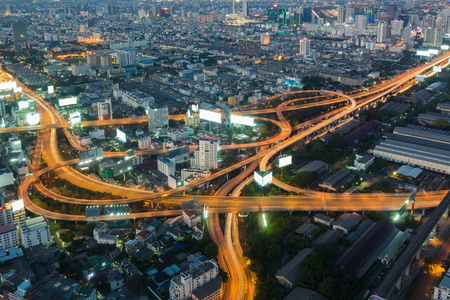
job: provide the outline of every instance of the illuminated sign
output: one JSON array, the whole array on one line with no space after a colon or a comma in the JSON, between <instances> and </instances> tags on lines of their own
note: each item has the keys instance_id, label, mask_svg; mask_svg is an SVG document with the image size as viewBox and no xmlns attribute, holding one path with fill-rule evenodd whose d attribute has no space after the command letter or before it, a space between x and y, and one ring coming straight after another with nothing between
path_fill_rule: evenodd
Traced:
<instances>
[{"instance_id":1,"label":"illuminated sign","mask_svg":"<svg viewBox=\"0 0 450 300\"><path fill-rule=\"evenodd\" d=\"M61 107L69 105L76 105L77 103L77 99L78 101L77 97L71 97L69 98L59 99L59 106Z\"/></svg>"},{"instance_id":2,"label":"illuminated sign","mask_svg":"<svg viewBox=\"0 0 450 300\"><path fill-rule=\"evenodd\" d=\"M19 110L25 109L29 108L29 102L27 101L20 101L19 100L18 105Z\"/></svg>"},{"instance_id":3,"label":"illuminated sign","mask_svg":"<svg viewBox=\"0 0 450 300\"><path fill-rule=\"evenodd\" d=\"M448 45L441 45L441 50L449 50L450 48L450 46Z\"/></svg>"},{"instance_id":4,"label":"illuminated sign","mask_svg":"<svg viewBox=\"0 0 450 300\"><path fill-rule=\"evenodd\" d=\"M292 157L291 155L289 156L281 156L277 158L277 166L280 168L284 167L292 164Z\"/></svg>"},{"instance_id":5,"label":"illuminated sign","mask_svg":"<svg viewBox=\"0 0 450 300\"><path fill-rule=\"evenodd\" d=\"M431 54L429 55L438 55L439 51L436 49L430 49L427 51Z\"/></svg>"},{"instance_id":6,"label":"illuminated sign","mask_svg":"<svg viewBox=\"0 0 450 300\"><path fill-rule=\"evenodd\" d=\"M231 114L230 122L233 124L237 124L250 126L254 126L254 119L250 117L246 116L235 115Z\"/></svg>"},{"instance_id":7,"label":"illuminated sign","mask_svg":"<svg viewBox=\"0 0 450 300\"><path fill-rule=\"evenodd\" d=\"M430 52L428 50L424 51L426 50L417 50L416 53L418 56L423 56L428 57L430 56Z\"/></svg>"},{"instance_id":8,"label":"illuminated sign","mask_svg":"<svg viewBox=\"0 0 450 300\"><path fill-rule=\"evenodd\" d=\"M22 87L15 87L14 89L14 93L17 93L22 92Z\"/></svg>"},{"instance_id":9,"label":"illuminated sign","mask_svg":"<svg viewBox=\"0 0 450 300\"><path fill-rule=\"evenodd\" d=\"M125 143L127 139L126 134L124 132L119 129L116 130L116 135L117 139L121 140L120 141Z\"/></svg>"},{"instance_id":10,"label":"illuminated sign","mask_svg":"<svg viewBox=\"0 0 450 300\"><path fill-rule=\"evenodd\" d=\"M9 82L0 83L0 90L11 90L17 88L17 83L13 81L7 81Z\"/></svg>"},{"instance_id":11,"label":"illuminated sign","mask_svg":"<svg viewBox=\"0 0 450 300\"><path fill-rule=\"evenodd\" d=\"M423 75L416 75L415 80L418 82L424 82L425 80L425 76Z\"/></svg>"},{"instance_id":12,"label":"illuminated sign","mask_svg":"<svg viewBox=\"0 0 450 300\"><path fill-rule=\"evenodd\" d=\"M221 124L221 114L216 112L206 110L202 109L199 109L199 118L204 120L216 123Z\"/></svg>"},{"instance_id":13,"label":"illuminated sign","mask_svg":"<svg viewBox=\"0 0 450 300\"><path fill-rule=\"evenodd\" d=\"M23 199L17 199L19 200L11 201L9 202L12 208L13 212L14 213L23 209L24 209L24 203Z\"/></svg>"},{"instance_id":14,"label":"illuminated sign","mask_svg":"<svg viewBox=\"0 0 450 300\"><path fill-rule=\"evenodd\" d=\"M35 125L39 124L40 118L40 114L38 113L31 113L29 114L28 114L26 118L27 118L27 121L28 125Z\"/></svg>"},{"instance_id":15,"label":"illuminated sign","mask_svg":"<svg viewBox=\"0 0 450 300\"><path fill-rule=\"evenodd\" d=\"M72 125L79 124L81 123L81 116L80 112L72 112L74 113L70 113L69 118L69 120Z\"/></svg>"},{"instance_id":16,"label":"illuminated sign","mask_svg":"<svg viewBox=\"0 0 450 300\"><path fill-rule=\"evenodd\" d=\"M133 170L133 160L131 159L127 160L125 160L117 163L113 168L114 172L114 176L116 176L124 174L129 172Z\"/></svg>"},{"instance_id":17,"label":"illuminated sign","mask_svg":"<svg viewBox=\"0 0 450 300\"><path fill-rule=\"evenodd\" d=\"M254 174L254 179L257 184L261 186L265 186L271 183L272 183L272 172L265 172L255 171Z\"/></svg>"},{"instance_id":18,"label":"illuminated sign","mask_svg":"<svg viewBox=\"0 0 450 300\"><path fill-rule=\"evenodd\" d=\"M434 66L433 69L434 72L442 72L442 67L438 66Z\"/></svg>"},{"instance_id":19,"label":"illuminated sign","mask_svg":"<svg viewBox=\"0 0 450 300\"><path fill-rule=\"evenodd\" d=\"M49 94L53 94L54 92L54 86L48 86L48 92Z\"/></svg>"},{"instance_id":20,"label":"illuminated sign","mask_svg":"<svg viewBox=\"0 0 450 300\"><path fill-rule=\"evenodd\" d=\"M195 112L198 112L199 108L198 109L198 104L192 104L191 106L191 110Z\"/></svg>"}]
</instances>

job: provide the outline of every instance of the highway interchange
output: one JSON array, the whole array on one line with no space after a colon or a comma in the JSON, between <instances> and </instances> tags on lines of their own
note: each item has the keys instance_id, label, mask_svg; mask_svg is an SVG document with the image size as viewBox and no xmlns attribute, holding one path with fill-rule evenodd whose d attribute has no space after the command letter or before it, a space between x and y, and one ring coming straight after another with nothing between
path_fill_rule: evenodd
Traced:
<instances>
[{"instance_id":1,"label":"highway interchange","mask_svg":"<svg viewBox=\"0 0 450 300\"><path fill-rule=\"evenodd\" d=\"M268 170L270 162L280 151L314 136L317 132L334 125L375 102L412 85L416 75L427 73L431 67L448 61L450 54L447 53L431 62L365 91L359 91L350 95L327 91L300 91L273 96L266 99L266 103L272 100L281 99L281 104L274 108L232 112L238 114L261 114L276 113L278 120L259 117L260 121L271 122L280 128L279 133L266 141L241 145L222 145L221 150L258 148L258 153L247 159L212 175L176 189L160 193L156 193L117 186L94 180L70 167L78 160L64 161L59 154L56 128L63 128L68 139L77 150L86 150L77 144L69 130L70 126L41 96L23 86L27 97L36 100L41 117L41 125L0 129L0 133L39 130L31 171L33 176L27 177L19 188L19 198L24 199L25 206L31 212L55 219L77 221L89 221L93 219L80 215L62 214L42 209L32 202L29 196L29 188L33 185L42 193L51 198L62 202L82 205L128 203L150 200L170 204L179 204L183 201L191 200L190 196L178 196L179 192L185 191L245 166L246 170L225 184L214 197L200 196L202 203L207 207L209 215L208 222L212 237L219 246L221 256L218 262L230 272L230 282L227 292L227 299L252 299L246 292L251 290L251 280L242 266L242 250L238 249L237 227L234 214L227 215L224 238L216 213L229 213L265 210L326 210L349 211L378 210L396 210L403 204L407 195L365 194L332 194L300 189L288 185L278 180L274 180L273 184L287 191L303 192L305 196L249 197L238 197L242 187L251 182L253 169ZM106 200L85 200L61 196L49 190L40 181L38 176L52 172L76 185L91 190L121 195L124 199ZM345 101L348 105L344 108L340 107L332 112L293 127L285 119L282 112L322 105L330 105ZM147 122L147 117L138 117L103 121L93 121L83 122L83 126L114 126ZM447 192L437 192L426 194L419 194L416 199L416 208L436 207ZM115 220L119 218L137 218L165 216L180 214L178 210L167 210L132 214L125 216L101 216L95 220ZM319 96L311 97L314 102L291 105L309 98L298 98L302 94ZM148 150L136 154L148 155L165 153L169 150ZM123 152L105 152L105 157L116 157L125 156ZM48 167L38 170L41 157L46 161ZM170 117L175 120L183 120L184 114ZM328 98L335 95L335 99Z\"/></svg>"}]
</instances>

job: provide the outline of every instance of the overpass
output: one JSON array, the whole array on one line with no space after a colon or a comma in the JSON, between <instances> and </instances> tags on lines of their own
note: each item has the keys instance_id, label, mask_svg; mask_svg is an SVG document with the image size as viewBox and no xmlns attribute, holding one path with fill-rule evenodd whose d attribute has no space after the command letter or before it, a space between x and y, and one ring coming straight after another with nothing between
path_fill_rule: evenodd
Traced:
<instances>
[{"instance_id":1,"label":"overpass","mask_svg":"<svg viewBox=\"0 0 450 300\"><path fill-rule=\"evenodd\" d=\"M426 242L431 232L439 220L443 215L447 215L450 204L450 191L432 213L426 222L417 229L413 238L388 271L374 291L374 295L387 299L394 289L395 287L400 290L402 278L404 274L409 275L410 264L411 264L415 257L419 258L422 245Z\"/></svg>"}]
</instances>

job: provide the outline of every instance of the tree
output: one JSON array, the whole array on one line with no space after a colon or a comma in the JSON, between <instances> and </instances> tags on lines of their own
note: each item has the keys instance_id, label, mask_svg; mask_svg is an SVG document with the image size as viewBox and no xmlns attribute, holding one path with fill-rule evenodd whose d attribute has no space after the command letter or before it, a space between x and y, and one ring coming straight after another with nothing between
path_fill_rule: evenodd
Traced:
<instances>
[{"instance_id":1,"label":"tree","mask_svg":"<svg viewBox=\"0 0 450 300\"><path fill-rule=\"evenodd\" d=\"M216 243L212 242L211 242L204 248L204 252L206 256L207 257L211 259L212 258L216 259L218 255L218 247Z\"/></svg>"},{"instance_id":2,"label":"tree","mask_svg":"<svg viewBox=\"0 0 450 300\"><path fill-rule=\"evenodd\" d=\"M438 118L434 121L434 127L438 128L439 129L446 129L448 125L448 123L447 119L446 119L442 117Z\"/></svg>"},{"instance_id":3,"label":"tree","mask_svg":"<svg viewBox=\"0 0 450 300\"><path fill-rule=\"evenodd\" d=\"M139 106L135 108L133 112L138 116L144 116L146 114L145 109L141 106Z\"/></svg>"},{"instance_id":4,"label":"tree","mask_svg":"<svg viewBox=\"0 0 450 300\"><path fill-rule=\"evenodd\" d=\"M106 294L110 292L110 285L105 274L100 274L96 276L95 276L91 279L91 283L94 284L98 292L99 292L102 294Z\"/></svg>"},{"instance_id":5,"label":"tree","mask_svg":"<svg viewBox=\"0 0 450 300\"><path fill-rule=\"evenodd\" d=\"M314 173L306 171L305 171L297 173L292 179L291 182L292 184L301 188L303 188L307 187L313 183L316 179L316 175Z\"/></svg>"},{"instance_id":6,"label":"tree","mask_svg":"<svg viewBox=\"0 0 450 300\"><path fill-rule=\"evenodd\" d=\"M129 293L134 297L136 297L145 294L147 291L147 279L144 275L140 274L136 274L132 276L126 281L125 285Z\"/></svg>"}]
</instances>

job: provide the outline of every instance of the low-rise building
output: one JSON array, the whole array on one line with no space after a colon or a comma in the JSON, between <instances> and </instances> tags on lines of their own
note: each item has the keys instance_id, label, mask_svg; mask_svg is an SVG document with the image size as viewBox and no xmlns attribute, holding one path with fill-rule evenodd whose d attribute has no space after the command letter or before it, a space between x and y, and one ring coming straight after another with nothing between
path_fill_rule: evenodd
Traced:
<instances>
[{"instance_id":1,"label":"low-rise building","mask_svg":"<svg viewBox=\"0 0 450 300\"><path fill-rule=\"evenodd\" d=\"M50 228L45 219L41 216L35 218L24 221L18 223L20 233L20 237L22 244L25 248L29 248L33 246L40 245L46 245L52 242L52 237L50 232Z\"/></svg>"},{"instance_id":2,"label":"low-rise building","mask_svg":"<svg viewBox=\"0 0 450 300\"><path fill-rule=\"evenodd\" d=\"M346 234L348 234L352 229L354 227L360 223L362 219L360 215L354 212L355 213L346 213L344 214L335 221L334 221L333 225L333 229L336 230L340 231Z\"/></svg>"},{"instance_id":3,"label":"low-rise building","mask_svg":"<svg viewBox=\"0 0 450 300\"><path fill-rule=\"evenodd\" d=\"M297 255L292 259L281 269L275 275L280 284L292 289L298 276L301 274L301 269L300 265L303 260L309 255L313 253L313 248L306 248L299 251Z\"/></svg>"},{"instance_id":4,"label":"low-rise building","mask_svg":"<svg viewBox=\"0 0 450 300\"><path fill-rule=\"evenodd\" d=\"M450 271L448 270L447 269L446 273L438 285L435 286L434 290L433 299L436 300L449 300L450 298Z\"/></svg>"},{"instance_id":5,"label":"low-rise building","mask_svg":"<svg viewBox=\"0 0 450 300\"><path fill-rule=\"evenodd\" d=\"M119 289L123 287L124 283L124 279L118 270L112 270L108 273L107 278L107 279L110 285L111 290L114 291Z\"/></svg>"},{"instance_id":6,"label":"low-rise building","mask_svg":"<svg viewBox=\"0 0 450 300\"><path fill-rule=\"evenodd\" d=\"M314 220L315 222L323 224L330 227L334 220L335 219L328 216L320 214L316 214L314 217Z\"/></svg>"},{"instance_id":7,"label":"low-rise building","mask_svg":"<svg viewBox=\"0 0 450 300\"><path fill-rule=\"evenodd\" d=\"M18 234L16 228L14 224L5 224L7 225L0 226L0 250L5 250L9 248L15 248L19 246L19 241Z\"/></svg>"},{"instance_id":8,"label":"low-rise building","mask_svg":"<svg viewBox=\"0 0 450 300\"><path fill-rule=\"evenodd\" d=\"M362 155L356 154L355 161L354 159L354 164L355 168L359 171L363 171L367 169L374 161L374 157L370 155Z\"/></svg>"},{"instance_id":9,"label":"low-rise building","mask_svg":"<svg viewBox=\"0 0 450 300\"><path fill-rule=\"evenodd\" d=\"M183 221L188 227L192 227L197 226L201 224L201 214L191 210L186 210L184 211L183 212Z\"/></svg>"}]
</instances>

